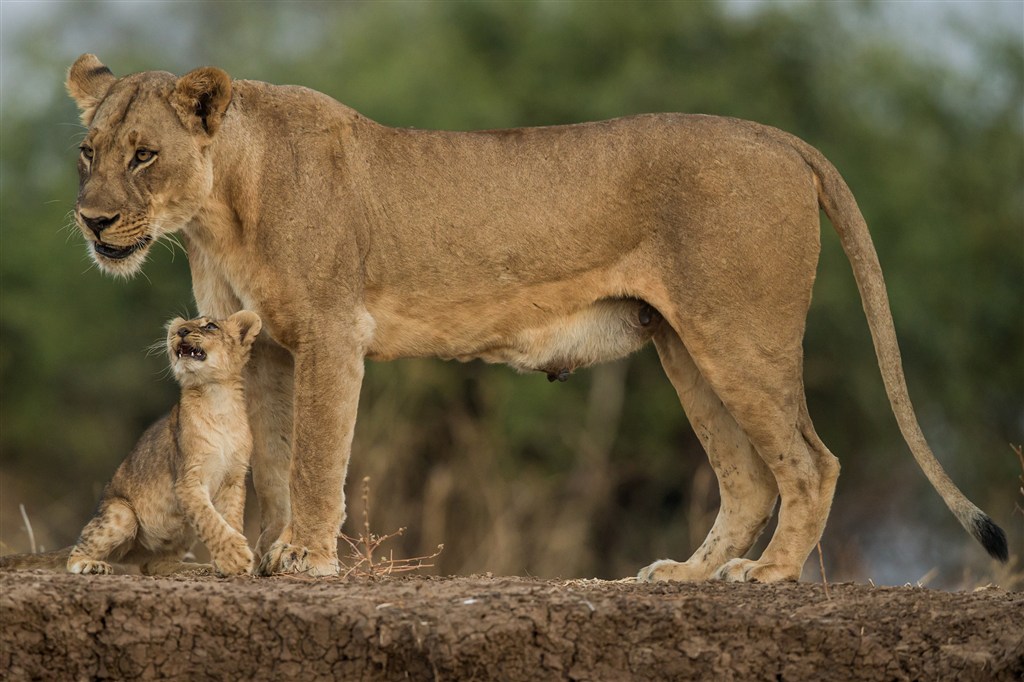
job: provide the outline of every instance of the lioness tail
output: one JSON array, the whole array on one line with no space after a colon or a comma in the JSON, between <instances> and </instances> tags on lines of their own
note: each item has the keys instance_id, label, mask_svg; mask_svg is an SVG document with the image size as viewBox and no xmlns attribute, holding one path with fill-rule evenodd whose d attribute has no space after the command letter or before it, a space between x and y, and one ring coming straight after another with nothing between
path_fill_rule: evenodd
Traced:
<instances>
[{"instance_id":1,"label":"lioness tail","mask_svg":"<svg viewBox=\"0 0 1024 682\"><path fill-rule=\"evenodd\" d=\"M818 151L797 138L791 138L792 143L815 173L819 202L838 234L843 248L851 264L869 326L887 395L901 431L915 459L933 486L962 525L992 556L1004 562L1009 558L1005 533L983 512L966 498L945 472L928 445L919 425L910 400L882 271L867 225L850 189L834 166Z\"/></svg>"}]
</instances>

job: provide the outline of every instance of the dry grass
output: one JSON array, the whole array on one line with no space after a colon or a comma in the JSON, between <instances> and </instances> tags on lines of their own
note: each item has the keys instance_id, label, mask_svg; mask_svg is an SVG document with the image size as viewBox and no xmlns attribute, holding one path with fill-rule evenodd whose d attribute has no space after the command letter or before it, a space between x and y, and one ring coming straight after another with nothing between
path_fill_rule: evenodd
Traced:
<instances>
[{"instance_id":1,"label":"dry grass","mask_svg":"<svg viewBox=\"0 0 1024 682\"><path fill-rule=\"evenodd\" d=\"M822 546L820 540L817 544L817 550L819 561L819 565L821 577L826 599L831 599L828 581L827 580L824 563Z\"/></svg>"},{"instance_id":2,"label":"dry grass","mask_svg":"<svg viewBox=\"0 0 1024 682\"><path fill-rule=\"evenodd\" d=\"M1018 458L1022 471L1018 478L1020 485L1019 490L1022 500L1024 500L1024 453L1021 445L1011 445L1011 449L1014 451ZM1023 514L1024 516L1024 510L1019 503L1015 503L1015 510Z\"/></svg>"},{"instance_id":3,"label":"dry grass","mask_svg":"<svg viewBox=\"0 0 1024 682\"><path fill-rule=\"evenodd\" d=\"M439 556L443 549L443 544L439 544L433 555L396 559L392 549L386 558L374 557L382 545L392 539L400 536L406 531L404 527L386 535L377 535L371 532L370 525L369 485L370 476L362 478L363 528L358 538L353 538L343 533L338 536L347 543L350 549L348 559L352 562L341 576L343 578L354 577L372 578L433 567L432 560Z\"/></svg>"},{"instance_id":4,"label":"dry grass","mask_svg":"<svg viewBox=\"0 0 1024 682\"><path fill-rule=\"evenodd\" d=\"M30 546L30 550L32 554L36 554L38 550L36 545L34 533L32 526L27 514L24 504L19 504L19 510L29 538Z\"/></svg>"}]
</instances>

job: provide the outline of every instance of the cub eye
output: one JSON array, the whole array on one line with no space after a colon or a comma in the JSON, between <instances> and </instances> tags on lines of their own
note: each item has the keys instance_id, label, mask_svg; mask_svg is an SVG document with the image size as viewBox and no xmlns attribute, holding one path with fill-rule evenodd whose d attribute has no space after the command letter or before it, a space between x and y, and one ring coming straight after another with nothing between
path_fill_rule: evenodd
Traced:
<instances>
[{"instance_id":1,"label":"cub eye","mask_svg":"<svg viewBox=\"0 0 1024 682\"><path fill-rule=\"evenodd\" d=\"M216 331L220 329L216 324L212 322L207 323L200 328L205 331Z\"/></svg>"},{"instance_id":2,"label":"cub eye","mask_svg":"<svg viewBox=\"0 0 1024 682\"><path fill-rule=\"evenodd\" d=\"M80 147L81 155L88 161L92 161L94 153L90 147L84 145Z\"/></svg>"},{"instance_id":3,"label":"cub eye","mask_svg":"<svg viewBox=\"0 0 1024 682\"><path fill-rule=\"evenodd\" d=\"M132 162L137 165L149 162L151 160L156 156L156 152L143 148L141 148L136 151Z\"/></svg>"}]
</instances>

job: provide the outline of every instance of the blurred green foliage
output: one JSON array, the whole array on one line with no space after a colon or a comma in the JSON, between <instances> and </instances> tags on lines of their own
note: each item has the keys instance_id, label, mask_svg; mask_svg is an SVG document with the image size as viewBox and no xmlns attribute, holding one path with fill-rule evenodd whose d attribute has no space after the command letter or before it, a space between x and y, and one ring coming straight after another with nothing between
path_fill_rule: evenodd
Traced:
<instances>
[{"instance_id":1,"label":"blurred green foliage","mask_svg":"<svg viewBox=\"0 0 1024 682\"><path fill-rule=\"evenodd\" d=\"M58 4L6 32L0 172L0 379L0 539L12 548L25 549L16 504L26 502L50 544L72 541L106 480L142 430L177 398L161 352L145 355L169 317L192 309L186 259L180 249L157 250L142 276L126 282L103 277L90 265L69 214L76 189L77 112L62 92L64 70L80 52L93 51L118 74L151 68L181 72L214 63L238 78L301 84L323 91L386 125L455 129L558 124L652 111L704 112L752 119L794 132L820 148L845 175L868 219L885 270L909 383L923 427L956 481L1010 531L1012 552L1020 554L1024 532L1014 510L1016 460L1006 443L1021 441L1024 424L1024 52L1019 31L964 35L971 62L958 68L900 44L870 3L802 4L738 14L714 3L121 3ZM564 386L497 367L406 361L368 367L349 489L351 518L358 509L358 478L372 473L377 531L410 526L399 552L425 553L445 541L439 570L619 577L664 554L685 559L713 520L715 494L705 461L651 349L624 363L578 374ZM916 528L929 534L899 548L910 567L950 561L942 543L962 545L961 532L917 471L891 418L849 266L824 218L822 258L805 348L808 399L818 430L845 467L825 546L833 577L877 577L885 543ZM980 549L952 559L983 567Z\"/></svg>"}]
</instances>

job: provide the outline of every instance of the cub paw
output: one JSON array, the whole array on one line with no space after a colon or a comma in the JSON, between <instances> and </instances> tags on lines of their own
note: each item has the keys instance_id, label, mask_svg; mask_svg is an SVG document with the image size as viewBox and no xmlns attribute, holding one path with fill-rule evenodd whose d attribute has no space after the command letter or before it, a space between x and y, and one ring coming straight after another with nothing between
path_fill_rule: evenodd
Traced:
<instances>
[{"instance_id":1,"label":"cub paw","mask_svg":"<svg viewBox=\"0 0 1024 682\"><path fill-rule=\"evenodd\" d=\"M254 554L244 541L221 549L216 552L211 551L214 570L219 577L225 577L239 575L252 574L254 565Z\"/></svg>"},{"instance_id":2,"label":"cub paw","mask_svg":"<svg viewBox=\"0 0 1024 682\"><path fill-rule=\"evenodd\" d=\"M686 562L678 562L666 559L657 561L639 571L637 578L637 582L652 582L671 581L694 582L705 581L710 573L706 567L693 565Z\"/></svg>"},{"instance_id":3,"label":"cub paw","mask_svg":"<svg viewBox=\"0 0 1024 682\"><path fill-rule=\"evenodd\" d=\"M68 562L67 568L68 572L76 574L94 574L99 575L112 574L112 566L106 562L102 561L87 559L73 559Z\"/></svg>"},{"instance_id":4,"label":"cub paw","mask_svg":"<svg viewBox=\"0 0 1024 682\"><path fill-rule=\"evenodd\" d=\"M787 566L779 563L763 562L738 558L727 562L714 572L713 579L733 582L771 583L789 581L798 581L801 572L800 567Z\"/></svg>"},{"instance_id":5,"label":"cub paw","mask_svg":"<svg viewBox=\"0 0 1024 682\"><path fill-rule=\"evenodd\" d=\"M259 568L259 574L266 576L277 574L295 574L300 573L316 577L337 575L340 571L340 565L336 555L278 541L273 543L267 552L263 555Z\"/></svg>"}]
</instances>

